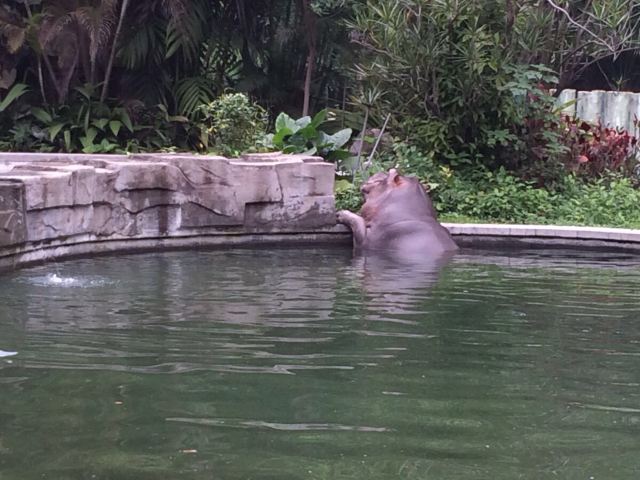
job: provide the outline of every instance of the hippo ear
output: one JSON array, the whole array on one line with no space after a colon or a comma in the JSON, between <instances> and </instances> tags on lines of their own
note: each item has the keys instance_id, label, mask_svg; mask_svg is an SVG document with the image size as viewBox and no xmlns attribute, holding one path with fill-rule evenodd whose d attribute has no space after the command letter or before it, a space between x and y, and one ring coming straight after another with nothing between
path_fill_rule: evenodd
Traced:
<instances>
[{"instance_id":1,"label":"hippo ear","mask_svg":"<svg viewBox=\"0 0 640 480\"><path fill-rule=\"evenodd\" d=\"M391 186L396 186L402 183L401 180L401 176L400 176L395 168L393 168L389 170L387 180L387 184Z\"/></svg>"}]
</instances>

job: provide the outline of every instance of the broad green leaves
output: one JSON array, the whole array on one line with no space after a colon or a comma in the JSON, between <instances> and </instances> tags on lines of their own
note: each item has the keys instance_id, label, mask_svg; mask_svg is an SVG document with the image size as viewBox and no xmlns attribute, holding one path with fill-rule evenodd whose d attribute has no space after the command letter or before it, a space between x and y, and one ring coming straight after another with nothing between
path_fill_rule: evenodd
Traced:
<instances>
[{"instance_id":1,"label":"broad green leaves","mask_svg":"<svg viewBox=\"0 0 640 480\"><path fill-rule=\"evenodd\" d=\"M26 84L18 83L20 84L14 84L12 88L8 92L4 98L0 101L0 113L5 111L12 103L27 92L29 88Z\"/></svg>"},{"instance_id":2,"label":"broad green leaves","mask_svg":"<svg viewBox=\"0 0 640 480\"><path fill-rule=\"evenodd\" d=\"M274 148L286 153L298 153L310 155L319 155L330 161L341 161L350 157L350 153L344 148L351 138L352 130L348 128L340 130L332 134L328 134L319 127L330 126L327 120L328 111L322 110L312 118L308 116L302 117L296 120L292 118L284 112L279 114L275 123L276 133L267 136L265 140L268 147Z\"/></svg>"}]
</instances>

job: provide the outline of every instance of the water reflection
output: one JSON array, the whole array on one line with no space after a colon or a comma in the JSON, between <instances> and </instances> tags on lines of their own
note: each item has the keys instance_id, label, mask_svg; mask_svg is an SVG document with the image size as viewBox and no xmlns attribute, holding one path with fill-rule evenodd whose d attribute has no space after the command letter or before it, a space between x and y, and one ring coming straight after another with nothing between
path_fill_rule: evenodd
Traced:
<instances>
[{"instance_id":1,"label":"water reflection","mask_svg":"<svg viewBox=\"0 0 640 480\"><path fill-rule=\"evenodd\" d=\"M271 251L195 252L90 259L58 264L57 278L76 282L40 281L52 273L44 266L1 278L0 287L0 353L20 352L0 360L0 477L15 478L283 478L460 478L635 478L640 469L636 438L640 432L640 377L638 371L640 276L637 259L631 256L541 252L498 255L494 252L464 251L452 257L419 261L375 256L352 259L348 250L282 250ZM86 279L102 279L86 289Z\"/></svg>"},{"instance_id":2,"label":"water reflection","mask_svg":"<svg viewBox=\"0 0 640 480\"><path fill-rule=\"evenodd\" d=\"M442 269L451 261L455 254L450 253L436 256L422 255L395 255L388 253L381 253L355 257L352 264L354 269L361 274L361 287L367 296L369 310L376 313L368 319L400 320L401 314L416 312L417 304L426 298L437 283Z\"/></svg>"}]
</instances>

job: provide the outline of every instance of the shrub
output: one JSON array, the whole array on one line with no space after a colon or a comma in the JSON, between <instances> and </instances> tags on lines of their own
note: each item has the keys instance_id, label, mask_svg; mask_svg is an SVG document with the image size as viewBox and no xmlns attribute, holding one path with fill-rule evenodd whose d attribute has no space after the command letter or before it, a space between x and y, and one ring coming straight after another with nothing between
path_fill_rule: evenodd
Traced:
<instances>
[{"instance_id":1,"label":"shrub","mask_svg":"<svg viewBox=\"0 0 640 480\"><path fill-rule=\"evenodd\" d=\"M227 156L236 156L244 151L254 148L265 132L267 121L267 116L264 109L251 101L246 95L238 93L224 94L212 102L196 107L195 118L199 130L200 150L211 151Z\"/></svg>"},{"instance_id":2,"label":"shrub","mask_svg":"<svg viewBox=\"0 0 640 480\"><path fill-rule=\"evenodd\" d=\"M438 192L435 198L436 207L445 213L449 213L476 218L480 220L519 223L542 223L552 210L552 206L555 199L549 191L539 188L508 173L505 169L501 168L495 173L484 170L472 171L462 175L453 175L445 188Z\"/></svg>"},{"instance_id":3,"label":"shrub","mask_svg":"<svg viewBox=\"0 0 640 480\"><path fill-rule=\"evenodd\" d=\"M359 183L353 183L345 179L336 180L335 189L336 210L342 210L344 209L352 211L357 211L361 208L363 200L359 187Z\"/></svg>"},{"instance_id":4,"label":"shrub","mask_svg":"<svg viewBox=\"0 0 640 480\"><path fill-rule=\"evenodd\" d=\"M634 187L630 179L617 175L610 174L590 183L584 183L573 176L566 176L552 215L560 223L582 225L596 225L618 227L640 227L640 190Z\"/></svg>"},{"instance_id":5,"label":"shrub","mask_svg":"<svg viewBox=\"0 0 640 480\"><path fill-rule=\"evenodd\" d=\"M402 120L394 125L394 131L425 152L436 152L439 157L453 167L480 164L493 168L503 165L512 169L554 156L562 149L556 132L546 130L544 126L553 121L554 100L545 86L557 81L551 70L539 65L519 65L509 51L510 39L504 37L509 26L502 2L468 0L460 2L441 2L373 0L358 6L353 20L349 23L354 41L362 46L362 53L355 67L355 72L363 90L380 92L375 103L370 106L375 116L382 117L391 111Z\"/></svg>"},{"instance_id":6,"label":"shrub","mask_svg":"<svg viewBox=\"0 0 640 480\"><path fill-rule=\"evenodd\" d=\"M416 147L403 142L395 142L390 153L382 157L381 161L386 168L395 167L399 168L401 172L407 172L420 178L421 182L432 192L441 190L448 182L452 174L452 170L447 166L437 160L433 151L426 153L423 152Z\"/></svg>"},{"instance_id":7,"label":"shrub","mask_svg":"<svg viewBox=\"0 0 640 480\"><path fill-rule=\"evenodd\" d=\"M637 139L624 130L604 127L601 123L593 124L565 116L560 123L560 127L563 133L564 142L569 151L565 159L565 165L571 171L582 177L593 178L600 177L609 172L620 172L626 175L632 175L637 164L638 144Z\"/></svg>"}]
</instances>

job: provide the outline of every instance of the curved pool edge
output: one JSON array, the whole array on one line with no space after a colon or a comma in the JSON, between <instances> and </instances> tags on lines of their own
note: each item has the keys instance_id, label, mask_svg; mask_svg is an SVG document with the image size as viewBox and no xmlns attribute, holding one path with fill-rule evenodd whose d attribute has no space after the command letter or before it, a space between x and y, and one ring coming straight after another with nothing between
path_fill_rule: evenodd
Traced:
<instances>
[{"instance_id":1,"label":"curved pool edge","mask_svg":"<svg viewBox=\"0 0 640 480\"><path fill-rule=\"evenodd\" d=\"M302 245L306 246L321 245L325 246L334 244L348 246L351 241L351 234L341 229L326 229L321 231L309 232L241 233L198 235L186 235L167 237L131 238L103 238L92 235L79 236L69 240L60 239L44 244L13 248L15 249L0 248L0 274L6 272L43 263L69 259L102 255L155 252L160 251L233 248L252 247L281 247Z\"/></svg>"},{"instance_id":2,"label":"curved pool edge","mask_svg":"<svg viewBox=\"0 0 640 480\"><path fill-rule=\"evenodd\" d=\"M539 225L494 224L443 223L461 247L483 247L520 248L524 247L539 248L556 248L610 250L622 250L640 253L640 230L633 229L598 227Z\"/></svg>"},{"instance_id":3,"label":"curved pool edge","mask_svg":"<svg viewBox=\"0 0 640 480\"><path fill-rule=\"evenodd\" d=\"M283 231L267 233L226 233L183 235L140 238L117 236L107 238L94 235L82 235L22 246L0 247L0 273L47 262L99 255L141 253L170 250L258 247L273 247L327 245L349 246L352 234L342 225L335 226L306 231ZM460 246L464 248L518 249L525 248L581 249L640 253L640 230L614 228L537 225L475 224L443 223Z\"/></svg>"}]
</instances>

